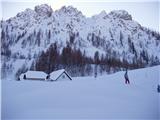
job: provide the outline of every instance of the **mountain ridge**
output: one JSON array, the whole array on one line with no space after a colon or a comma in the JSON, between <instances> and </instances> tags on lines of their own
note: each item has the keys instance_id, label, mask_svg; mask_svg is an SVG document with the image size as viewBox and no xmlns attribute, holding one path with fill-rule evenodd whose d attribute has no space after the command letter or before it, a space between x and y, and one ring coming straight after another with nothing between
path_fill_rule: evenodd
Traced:
<instances>
[{"instance_id":1,"label":"mountain ridge","mask_svg":"<svg viewBox=\"0 0 160 120\"><path fill-rule=\"evenodd\" d=\"M124 59L130 63L132 63L141 59L143 63L151 64L158 59L157 65L159 64L160 58L160 36L158 33L141 26L140 24L133 20L131 15L127 11L123 10L114 10L107 14L104 10L100 14L89 17L85 17L82 12L71 6L63 6L60 10L53 11L51 7L46 4L41 5L35 6L35 10L27 9L22 12L17 14L16 16L5 21L1 21L1 26L2 30L1 35L1 44L2 42L1 51L1 55L8 56L11 58L21 59L20 58L28 59L30 62L36 59L42 52L47 50L52 43L57 43L59 52L62 52L62 49L67 46L68 41L70 43L71 47L79 49L83 52L85 51L86 55L93 58L96 51L97 51L101 54L107 54L121 60L122 61ZM14 64L13 60L9 60L7 64ZM71 42L71 38L73 39Z\"/></svg>"}]
</instances>

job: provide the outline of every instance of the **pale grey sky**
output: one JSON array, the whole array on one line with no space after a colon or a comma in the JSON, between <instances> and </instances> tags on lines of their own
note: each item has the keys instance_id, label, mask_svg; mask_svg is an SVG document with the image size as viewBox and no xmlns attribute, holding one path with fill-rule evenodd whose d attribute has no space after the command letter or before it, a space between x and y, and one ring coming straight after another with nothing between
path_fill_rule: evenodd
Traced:
<instances>
[{"instance_id":1,"label":"pale grey sky","mask_svg":"<svg viewBox=\"0 0 160 120\"><path fill-rule=\"evenodd\" d=\"M103 10L104 10L108 13L113 10L117 10L122 9L128 11L132 16L134 20L138 22L142 25L151 29L158 31L160 31L160 22L159 24L160 18L160 1L158 0L128 0L130 1L124 0L44 0L47 2L45 2L42 0L34 0L34 2L31 0L5 0L1 1L1 13L0 18L5 20L11 17L14 17L17 13L22 11L28 8L34 9L34 6L46 3L52 7L54 9L52 10L60 9L62 6L67 5L65 6L71 5L75 7L82 12L85 16L89 17L93 15L98 14Z\"/></svg>"}]
</instances>

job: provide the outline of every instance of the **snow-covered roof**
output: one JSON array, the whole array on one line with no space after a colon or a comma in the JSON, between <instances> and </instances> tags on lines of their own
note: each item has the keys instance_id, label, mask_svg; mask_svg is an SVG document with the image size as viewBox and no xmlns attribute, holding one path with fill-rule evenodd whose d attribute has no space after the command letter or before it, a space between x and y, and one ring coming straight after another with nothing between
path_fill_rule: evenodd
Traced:
<instances>
[{"instance_id":1,"label":"snow-covered roof","mask_svg":"<svg viewBox=\"0 0 160 120\"><path fill-rule=\"evenodd\" d=\"M64 73L67 74L67 75L70 79L70 76L66 73L64 69L60 69L62 70L52 71L54 72L50 73L50 79L55 80L57 80L58 77Z\"/></svg>"},{"instance_id":2,"label":"snow-covered roof","mask_svg":"<svg viewBox=\"0 0 160 120\"><path fill-rule=\"evenodd\" d=\"M24 73L26 76L26 78L38 78L36 79L41 78L45 79L47 75L47 74L41 71L26 71L28 72Z\"/></svg>"}]
</instances>

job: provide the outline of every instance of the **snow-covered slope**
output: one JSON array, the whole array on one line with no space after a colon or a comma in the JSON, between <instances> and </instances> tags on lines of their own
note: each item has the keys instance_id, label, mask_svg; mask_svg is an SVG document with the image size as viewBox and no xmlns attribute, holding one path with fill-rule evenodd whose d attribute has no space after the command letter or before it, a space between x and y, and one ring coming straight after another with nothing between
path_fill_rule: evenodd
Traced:
<instances>
[{"instance_id":1,"label":"snow-covered slope","mask_svg":"<svg viewBox=\"0 0 160 120\"><path fill-rule=\"evenodd\" d=\"M85 119L83 118L90 119L151 119L158 120L160 117L160 106L159 102L160 100L160 96L157 92L157 86L159 81L160 84L160 66L156 66L148 68L129 71L128 73L131 84L126 86L124 83L124 71L120 72L110 75L106 75L99 77L95 78L91 77L76 77L71 81L59 81L55 82L35 81L13 81L12 79L8 80L2 80L2 119L57 119L61 118L70 119Z\"/></svg>"},{"instance_id":2,"label":"snow-covered slope","mask_svg":"<svg viewBox=\"0 0 160 120\"><path fill-rule=\"evenodd\" d=\"M75 8L71 6L65 7L65 6L60 9L54 12L51 7L45 4L36 6L34 10L28 9L24 11L17 14L16 16L5 21L1 21L2 34L1 38L2 38L1 54L15 58L14 60L11 60L7 63L5 59L6 64L12 65L14 68L16 65L15 59L28 59L23 63L28 63L30 68L30 64L43 51L47 50L51 44L57 42L59 50L60 52L64 46L65 47L68 41L73 48L80 48L83 52L85 49L86 55L93 57L95 52L98 51L101 53L111 55L121 60L125 59L128 62L132 63L138 60L146 61L149 59L150 63L157 60L160 60L160 38L159 34L155 34L154 32L147 29L143 27L135 21L133 20L131 15L127 11L123 10L114 10L107 14L104 10L99 15L95 15L89 18L85 17L82 13ZM71 42L71 37L74 38Z\"/></svg>"}]
</instances>

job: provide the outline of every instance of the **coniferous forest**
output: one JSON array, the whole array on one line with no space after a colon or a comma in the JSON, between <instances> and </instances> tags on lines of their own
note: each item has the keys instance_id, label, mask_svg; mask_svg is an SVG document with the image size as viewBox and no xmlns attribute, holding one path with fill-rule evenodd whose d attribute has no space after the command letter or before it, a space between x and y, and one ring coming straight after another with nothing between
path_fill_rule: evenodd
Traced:
<instances>
[{"instance_id":1,"label":"coniferous forest","mask_svg":"<svg viewBox=\"0 0 160 120\"><path fill-rule=\"evenodd\" d=\"M85 51L82 53L80 49L76 49L71 47L70 44L67 44L67 46L63 48L61 52L58 50L57 43L55 43L51 45L48 50L44 52L44 50L41 54L37 59L37 60L33 62L31 68L29 69L34 70L43 71L47 73L49 73L55 70L62 69L66 69L67 72L73 76L82 76L97 75L97 73L103 74L104 72L111 73L128 68L129 69L133 69L143 67L146 65L140 61L136 63L130 63L125 60L121 60L114 57L115 56L112 57L108 54L104 55L99 53L98 51L96 52L95 53L94 58L88 57L86 55Z\"/></svg>"}]
</instances>

